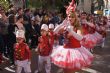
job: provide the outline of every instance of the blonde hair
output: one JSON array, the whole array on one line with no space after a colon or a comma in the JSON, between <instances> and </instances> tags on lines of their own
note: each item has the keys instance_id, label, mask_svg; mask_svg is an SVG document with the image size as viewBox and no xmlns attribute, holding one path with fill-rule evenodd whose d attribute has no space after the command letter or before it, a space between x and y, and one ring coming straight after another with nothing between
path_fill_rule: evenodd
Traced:
<instances>
[{"instance_id":1,"label":"blonde hair","mask_svg":"<svg viewBox=\"0 0 110 73\"><path fill-rule=\"evenodd\" d=\"M75 18L75 20L74 24L71 24L77 29L81 29L81 26L77 15L76 12L70 12L70 16Z\"/></svg>"}]
</instances>

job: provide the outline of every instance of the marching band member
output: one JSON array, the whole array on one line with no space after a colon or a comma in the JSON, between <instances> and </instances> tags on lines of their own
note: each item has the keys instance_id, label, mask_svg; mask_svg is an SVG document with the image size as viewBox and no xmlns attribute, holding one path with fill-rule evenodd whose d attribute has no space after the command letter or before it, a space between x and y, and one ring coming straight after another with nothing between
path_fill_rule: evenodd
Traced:
<instances>
[{"instance_id":1,"label":"marching band member","mask_svg":"<svg viewBox=\"0 0 110 73\"><path fill-rule=\"evenodd\" d=\"M17 42L14 46L15 50L14 53L15 61L16 69L16 73L21 73L22 69L24 69L25 73L31 73L30 63L31 55L29 47L24 41L25 41L25 35L23 34L25 34L23 30L18 30L16 33Z\"/></svg>"},{"instance_id":2,"label":"marching band member","mask_svg":"<svg viewBox=\"0 0 110 73\"><path fill-rule=\"evenodd\" d=\"M52 46L51 45L53 44L50 44L48 34L48 26L45 24L44 23L41 27L41 35L39 39L39 43L37 49L36 50L39 55L38 59L39 57L38 62L38 71L34 72L37 73L42 73L43 70L42 70L45 65L45 67L46 73L51 73L51 62L50 55L52 50Z\"/></svg>"},{"instance_id":3,"label":"marching band member","mask_svg":"<svg viewBox=\"0 0 110 73\"><path fill-rule=\"evenodd\" d=\"M49 34L48 34L50 39L49 40L50 43L53 48L54 42L54 34L53 29L54 31L54 25L53 24L49 24Z\"/></svg>"},{"instance_id":4,"label":"marching band member","mask_svg":"<svg viewBox=\"0 0 110 73\"><path fill-rule=\"evenodd\" d=\"M87 25L87 29L86 29L88 32L88 34L84 35L84 38L81 42L82 45L92 52L92 49L96 46L97 42L97 38L96 37L98 36L94 36L95 32L95 25L92 23L87 22L86 27Z\"/></svg>"}]
</instances>

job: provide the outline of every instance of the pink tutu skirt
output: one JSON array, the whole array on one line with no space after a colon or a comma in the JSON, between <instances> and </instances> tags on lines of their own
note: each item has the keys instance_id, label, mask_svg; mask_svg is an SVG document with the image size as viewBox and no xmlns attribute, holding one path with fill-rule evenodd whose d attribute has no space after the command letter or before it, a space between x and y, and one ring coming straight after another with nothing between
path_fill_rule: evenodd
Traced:
<instances>
[{"instance_id":1,"label":"pink tutu skirt","mask_svg":"<svg viewBox=\"0 0 110 73\"><path fill-rule=\"evenodd\" d=\"M97 32L96 31L93 35L97 38L97 43L100 43L101 42L103 38L102 35Z\"/></svg>"},{"instance_id":2,"label":"pink tutu skirt","mask_svg":"<svg viewBox=\"0 0 110 73\"><path fill-rule=\"evenodd\" d=\"M82 46L83 46L89 49L93 49L96 45L97 41L97 38L92 34L88 34L84 36L84 40L81 41Z\"/></svg>"},{"instance_id":3,"label":"pink tutu skirt","mask_svg":"<svg viewBox=\"0 0 110 73\"><path fill-rule=\"evenodd\" d=\"M90 66L93 60L93 56L87 49L83 47L77 48L64 48L63 46L59 46L56 51L51 54L51 58L53 63L59 67L64 68L78 70L83 68L86 67Z\"/></svg>"}]
</instances>

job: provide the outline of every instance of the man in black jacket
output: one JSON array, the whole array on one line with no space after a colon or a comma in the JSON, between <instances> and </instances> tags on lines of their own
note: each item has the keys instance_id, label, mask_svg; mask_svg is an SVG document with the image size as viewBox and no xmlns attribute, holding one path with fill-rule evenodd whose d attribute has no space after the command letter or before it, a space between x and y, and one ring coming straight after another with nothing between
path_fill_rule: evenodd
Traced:
<instances>
[{"instance_id":1,"label":"man in black jacket","mask_svg":"<svg viewBox=\"0 0 110 73\"><path fill-rule=\"evenodd\" d=\"M2 58L3 46L3 39L1 35L1 26L0 28L0 65L2 62ZM0 72L2 70L0 67Z\"/></svg>"}]
</instances>

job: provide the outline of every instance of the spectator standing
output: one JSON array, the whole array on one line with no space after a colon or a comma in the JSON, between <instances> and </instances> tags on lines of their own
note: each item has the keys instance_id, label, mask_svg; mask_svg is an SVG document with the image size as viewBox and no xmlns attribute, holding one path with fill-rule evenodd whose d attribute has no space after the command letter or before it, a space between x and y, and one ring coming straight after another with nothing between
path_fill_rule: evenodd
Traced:
<instances>
[{"instance_id":1,"label":"spectator standing","mask_svg":"<svg viewBox=\"0 0 110 73\"><path fill-rule=\"evenodd\" d=\"M9 21L8 30L8 34L7 38L8 36L7 42L8 40L7 45L8 49L8 53L10 61L11 64L14 65L14 47L13 47L16 42L15 28L19 28L14 24L16 23L16 19L14 14L10 14L8 19Z\"/></svg>"}]
</instances>

